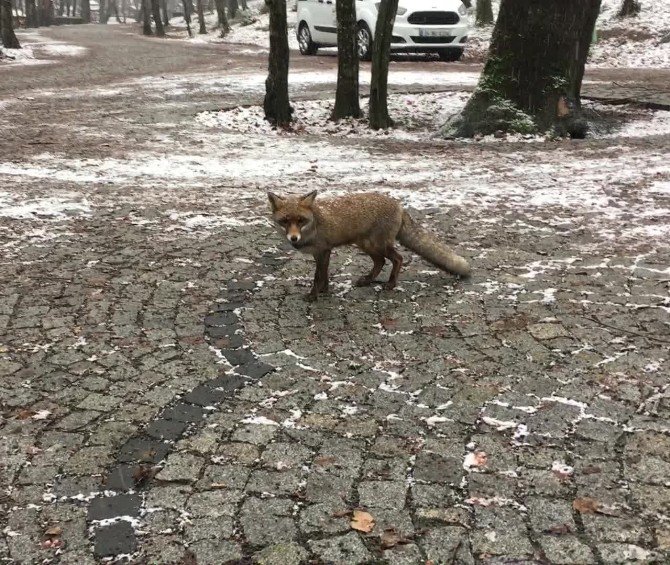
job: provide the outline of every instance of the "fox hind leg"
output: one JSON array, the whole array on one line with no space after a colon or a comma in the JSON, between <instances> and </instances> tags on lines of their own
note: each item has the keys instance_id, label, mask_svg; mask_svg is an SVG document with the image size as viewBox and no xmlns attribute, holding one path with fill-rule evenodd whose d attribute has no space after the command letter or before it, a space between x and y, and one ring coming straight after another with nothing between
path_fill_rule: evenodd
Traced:
<instances>
[{"instance_id":1,"label":"fox hind leg","mask_svg":"<svg viewBox=\"0 0 670 565\"><path fill-rule=\"evenodd\" d=\"M383 254L368 253L373 261L373 266L371 270L368 274L363 276L356 280L355 285L359 287L367 286L373 283L376 278L380 273L385 263L385 259Z\"/></svg>"},{"instance_id":2,"label":"fox hind leg","mask_svg":"<svg viewBox=\"0 0 670 565\"><path fill-rule=\"evenodd\" d=\"M392 262L392 270L388 282L383 286L387 290L392 290L396 286L398 277L403 263L403 256L395 249L393 245L390 245L386 247L384 255Z\"/></svg>"}]
</instances>

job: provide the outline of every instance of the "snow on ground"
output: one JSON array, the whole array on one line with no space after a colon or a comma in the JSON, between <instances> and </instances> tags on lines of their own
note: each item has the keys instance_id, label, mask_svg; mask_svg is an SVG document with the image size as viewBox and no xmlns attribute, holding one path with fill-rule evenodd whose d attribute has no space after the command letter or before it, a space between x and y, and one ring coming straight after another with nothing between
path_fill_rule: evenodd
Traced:
<instances>
[{"instance_id":1,"label":"snow on ground","mask_svg":"<svg viewBox=\"0 0 670 565\"><path fill-rule=\"evenodd\" d=\"M25 199L17 194L12 194L0 190L0 218L7 218L25 220L44 219L53 220L70 218L75 216L88 215L90 211L90 207L86 201L81 199L79 195L73 194L61 194L56 197Z\"/></svg>"},{"instance_id":2,"label":"snow on ground","mask_svg":"<svg viewBox=\"0 0 670 565\"><path fill-rule=\"evenodd\" d=\"M21 49L5 49L0 47L0 66L17 65L41 65L50 64L54 62L53 58L58 58L80 56L84 55L88 50L83 47L69 44L47 38L34 31L27 31L18 29L16 34L22 47Z\"/></svg>"}]
</instances>

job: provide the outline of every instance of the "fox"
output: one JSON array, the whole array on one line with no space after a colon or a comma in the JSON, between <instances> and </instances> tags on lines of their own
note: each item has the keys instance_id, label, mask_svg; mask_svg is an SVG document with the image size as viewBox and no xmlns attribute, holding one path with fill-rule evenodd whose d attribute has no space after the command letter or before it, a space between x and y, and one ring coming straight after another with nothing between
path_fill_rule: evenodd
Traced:
<instances>
[{"instance_id":1,"label":"fox","mask_svg":"<svg viewBox=\"0 0 670 565\"><path fill-rule=\"evenodd\" d=\"M270 203L272 220L279 233L283 235L295 250L314 256L316 267L312 287L306 299L311 302L316 301L321 294L327 294L329 290L329 263L332 250L340 246L355 245L373 260L372 270L356 280L355 285L360 287L372 284L381 272L387 259L393 264L389 279L384 285L384 289L391 290L396 287L404 257L394 248L396 241L444 271L463 277L469 276L471 272L468 262L434 237L413 219L398 200L382 193L372 192L355 193L331 198L317 200L317 190L301 196L280 196L272 192L267 194Z\"/></svg>"}]
</instances>

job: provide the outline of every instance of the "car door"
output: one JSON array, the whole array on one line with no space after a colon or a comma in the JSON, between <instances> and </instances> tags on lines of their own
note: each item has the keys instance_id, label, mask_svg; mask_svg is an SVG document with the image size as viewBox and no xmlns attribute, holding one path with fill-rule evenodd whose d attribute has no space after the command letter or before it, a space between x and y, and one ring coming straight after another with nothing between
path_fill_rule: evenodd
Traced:
<instances>
[{"instance_id":1,"label":"car door","mask_svg":"<svg viewBox=\"0 0 670 565\"><path fill-rule=\"evenodd\" d=\"M336 10L335 0L317 0L314 4L314 41L323 44L337 45L337 33Z\"/></svg>"}]
</instances>

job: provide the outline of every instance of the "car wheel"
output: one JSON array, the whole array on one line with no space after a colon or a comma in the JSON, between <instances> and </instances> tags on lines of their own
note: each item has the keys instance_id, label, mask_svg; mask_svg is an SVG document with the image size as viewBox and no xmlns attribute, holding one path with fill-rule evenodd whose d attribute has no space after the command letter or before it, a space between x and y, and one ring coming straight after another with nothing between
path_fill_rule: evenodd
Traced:
<instances>
[{"instance_id":1,"label":"car wheel","mask_svg":"<svg viewBox=\"0 0 670 565\"><path fill-rule=\"evenodd\" d=\"M440 60L447 62L452 62L460 60L463 55L463 49L440 49L438 53Z\"/></svg>"},{"instance_id":2,"label":"car wheel","mask_svg":"<svg viewBox=\"0 0 670 565\"><path fill-rule=\"evenodd\" d=\"M317 45L313 42L309 28L306 23L302 23L299 29L298 34L298 38L299 50L302 55L313 55L317 53L318 49Z\"/></svg>"},{"instance_id":3,"label":"car wheel","mask_svg":"<svg viewBox=\"0 0 670 565\"><path fill-rule=\"evenodd\" d=\"M367 61L371 60L372 54L372 34L368 26L363 22L358 24L357 37L358 55L360 60Z\"/></svg>"}]
</instances>

